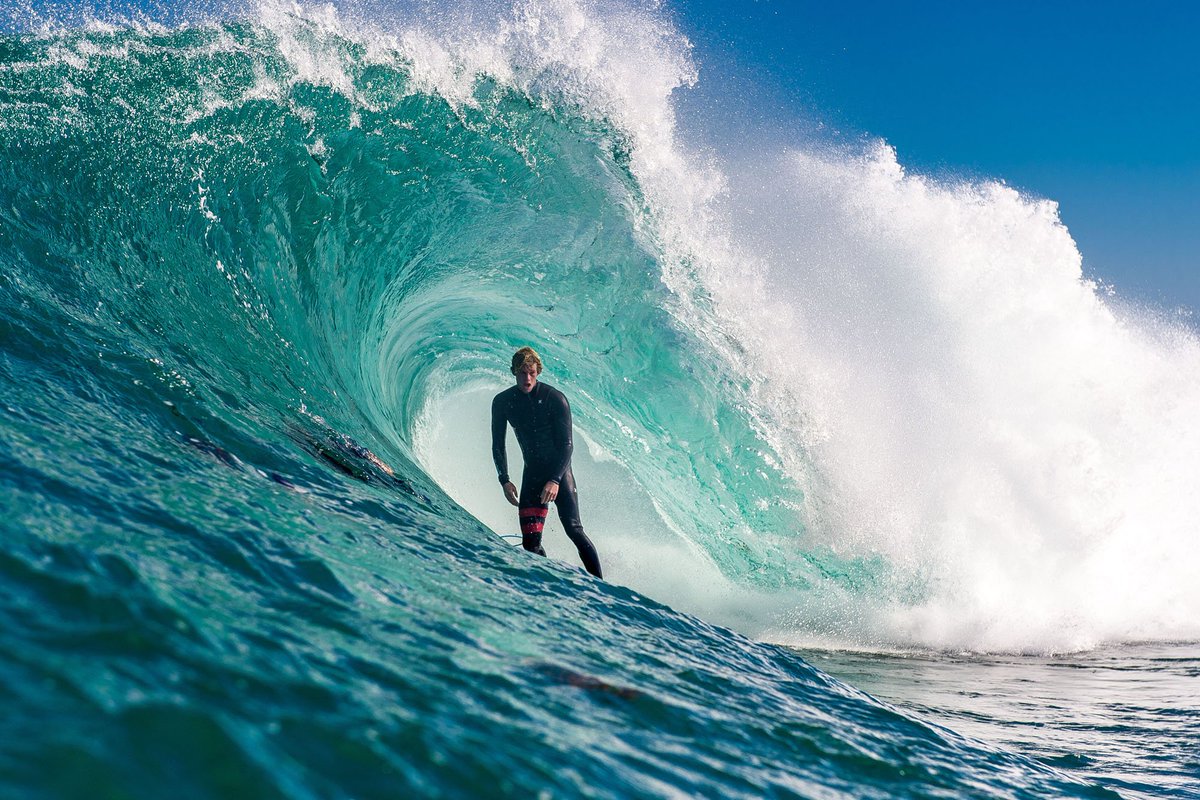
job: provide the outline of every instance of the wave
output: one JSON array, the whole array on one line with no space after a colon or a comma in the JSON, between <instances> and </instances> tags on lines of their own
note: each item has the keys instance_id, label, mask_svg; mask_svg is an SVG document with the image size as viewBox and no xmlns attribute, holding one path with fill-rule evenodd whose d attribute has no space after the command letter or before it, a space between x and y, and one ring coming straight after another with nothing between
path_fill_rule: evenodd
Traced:
<instances>
[{"instance_id":1,"label":"wave","mask_svg":"<svg viewBox=\"0 0 1200 800\"><path fill-rule=\"evenodd\" d=\"M10 284L39 292L59 325L82 326L170 386L252 424L255 434L304 414L381 447L430 496L441 491L501 533L509 523L481 445L487 395L504 384L506 353L529 341L546 351L553 380L571 395L588 452L578 467L614 580L764 639L985 650L1065 650L1111 641L1196 638L1192 500L1183 485L1198 447L1189 414L1200 386L1196 337L1184 327L1123 307L1082 276L1079 255L1052 205L996 184L942 183L906 172L884 144L850 152L803 142L694 148L700 133L678 128L679 94L697 79L688 44L663 18L618 4L522 3L504 16L452 14L419 24L353 20L326 8L264 5L246 22L167 29L95 26L7 40L3 134L5 183L14 188L4 216Z\"/></svg>"}]
</instances>

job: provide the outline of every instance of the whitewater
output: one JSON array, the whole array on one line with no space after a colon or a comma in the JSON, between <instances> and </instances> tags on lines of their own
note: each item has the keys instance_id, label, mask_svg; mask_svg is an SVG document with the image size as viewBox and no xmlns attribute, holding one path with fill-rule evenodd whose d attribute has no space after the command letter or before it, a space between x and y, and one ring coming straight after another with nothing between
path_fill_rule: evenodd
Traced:
<instances>
[{"instance_id":1,"label":"whitewater","mask_svg":"<svg viewBox=\"0 0 1200 800\"><path fill-rule=\"evenodd\" d=\"M1084 274L1082 258L1052 203L1003 184L917 174L884 140L849 143L766 130L723 136L716 113L689 105L708 75L669 7L631 2L531 1L362 7L268 3L174 22L10 11L0 41L0 526L0 691L6 699L0 784L11 797L773 797L1199 797L1200 665L1200 498L1190 485L1200 468L1200 336L1183 320L1129 303ZM547 529L545 560L514 547L515 517L495 485L487 413L514 348L537 346L551 382L572 400L582 514L608 580L587 577L555 521Z\"/></svg>"}]
</instances>

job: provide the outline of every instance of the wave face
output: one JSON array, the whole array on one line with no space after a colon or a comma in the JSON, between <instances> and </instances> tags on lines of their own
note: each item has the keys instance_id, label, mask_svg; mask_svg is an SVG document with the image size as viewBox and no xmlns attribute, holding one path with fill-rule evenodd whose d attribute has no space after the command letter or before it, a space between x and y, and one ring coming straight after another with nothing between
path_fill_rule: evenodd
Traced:
<instances>
[{"instance_id":1,"label":"wave face","mask_svg":"<svg viewBox=\"0 0 1200 800\"><path fill-rule=\"evenodd\" d=\"M523 3L481 22L461 9L416 21L346 20L330 8L264 7L245 19L175 28L97 24L0 38L0 383L5 529L1 680L11 699L1 780L16 794L150 796L168 779L199 796L346 797L517 794L808 796L828 791L887 796L1108 796L1050 770L917 723L828 678L767 640L1051 651L1128 638L1196 637L1195 548L1187 549L1197 499L1182 490L1196 453L1197 340L1188 332L1112 310L1080 276L1078 255L1051 208L1000 187L945 187L902 173L887 148L856 155L790 150L697 157L674 120L678 92L696 79L687 44L656 11L566 2ZM493 534L511 524L489 470L485 411L513 347L534 342L574 406L585 514L611 583L524 553Z\"/></svg>"}]
</instances>

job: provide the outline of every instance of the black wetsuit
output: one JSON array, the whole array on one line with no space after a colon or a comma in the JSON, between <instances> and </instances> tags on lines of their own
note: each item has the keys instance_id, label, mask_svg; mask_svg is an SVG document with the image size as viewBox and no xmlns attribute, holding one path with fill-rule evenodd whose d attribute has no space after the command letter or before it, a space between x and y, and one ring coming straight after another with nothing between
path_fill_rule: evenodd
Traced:
<instances>
[{"instance_id":1,"label":"black wetsuit","mask_svg":"<svg viewBox=\"0 0 1200 800\"><path fill-rule=\"evenodd\" d=\"M496 395L492 404L492 452L500 483L508 483L506 443L506 424L512 425L525 460L519 496L519 512L523 545L526 550L545 555L541 545L543 525L548 512L548 505L541 503L541 492L548 481L558 481L559 489L555 504L567 535L576 546L586 570L597 577L602 577L598 554L586 535L579 517L577 491L571 468L571 458L573 450L570 407L564 395L549 385L537 382L527 395L514 386Z\"/></svg>"}]
</instances>

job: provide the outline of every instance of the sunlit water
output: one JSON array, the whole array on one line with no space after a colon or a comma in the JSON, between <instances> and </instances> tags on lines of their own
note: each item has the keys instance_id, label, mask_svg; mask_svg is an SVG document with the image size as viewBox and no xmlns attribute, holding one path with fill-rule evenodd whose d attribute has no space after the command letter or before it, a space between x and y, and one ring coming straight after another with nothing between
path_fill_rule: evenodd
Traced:
<instances>
[{"instance_id":1,"label":"sunlit water","mask_svg":"<svg viewBox=\"0 0 1200 800\"><path fill-rule=\"evenodd\" d=\"M1078 254L1051 205L995 185L945 185L906 172L886 145L839 149L745 142L703 152L675 112L698 75L685 40L661 11L636 5L543 0L473 14L341 15L335 8L264 4L220 22L175 27L40 20L0 40L0 688L0 794L17 797L361 798L406 796L1097 797L1194 793L1195 649L1122 649L1120 642L1200 639L1195 523L1200 345L1188 329L1126 310L1081 278ZM490 471L485 415L514 345L536 343L574 409L581 508L609 580L588 579L552 521L543 560L498 537L516 528ZM896 652L1091 653L1062 659L877 655Z\"/></svg>"},{"instance_id":2,"label":"sunlit water","mask_svg":"<svg viewBox=\"0 0 1200 800\"><path fill-rule=\"evenodd\" d=\"M1194 645L1129 645L1058 657L980 656L912 653L896 654L808 651L802 655L815 666L928 721L986 742L991 742L1116 789L1126 798L1200 797L1200 752L1194 744L1200 740L1200 648Z\"/></svg>"}]
</instances>

